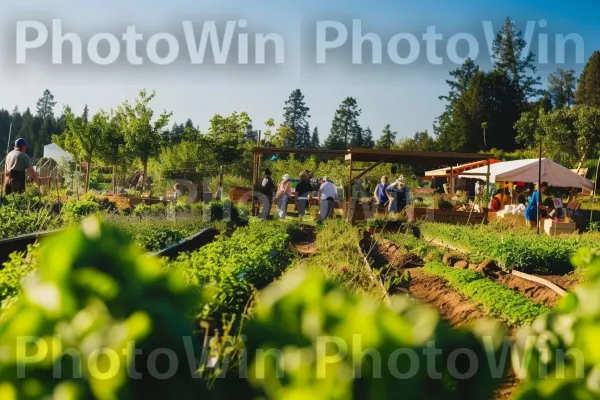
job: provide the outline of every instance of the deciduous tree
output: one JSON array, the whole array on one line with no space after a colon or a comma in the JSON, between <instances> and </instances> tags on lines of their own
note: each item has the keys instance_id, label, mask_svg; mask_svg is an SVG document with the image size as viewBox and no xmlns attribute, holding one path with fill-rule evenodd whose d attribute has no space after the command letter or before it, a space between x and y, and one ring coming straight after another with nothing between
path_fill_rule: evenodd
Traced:
<instances>
[{"instance_id":1,"label":"deciduous tree","mask_svg":"<svg viewBox=\"0 0 600 400\"><path fill-rule=\"evenodd\" d=\"M150 104L156 95L156 91L149 94L144 90L141 90L133 105L126 101L119 108L121 127L125 137L126 147L129 152L138 158L142 161L144 179L147 179L147 169L149 159L158 155L160 148L163 128L168 125L172 112L164 111L155 119L155 113Z\"/></svg>"}]
</instances>

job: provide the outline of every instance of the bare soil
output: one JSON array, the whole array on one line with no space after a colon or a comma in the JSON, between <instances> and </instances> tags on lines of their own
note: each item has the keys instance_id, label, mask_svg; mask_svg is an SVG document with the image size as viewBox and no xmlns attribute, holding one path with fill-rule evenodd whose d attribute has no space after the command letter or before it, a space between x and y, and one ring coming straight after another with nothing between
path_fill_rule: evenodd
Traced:
<instances>
[{"instance_id":1,"label":"bare soil","mask_svg":"<svg viewBox=\"0 0 600 400\"><path fill-rule=\"evenodd\" d=\"M418 269L413 269L409 271L411 279L408 291L415 298L433 307L440 313L441 317L454 327L459 327L478 319L486 318L486 315L482 309L471 303L461 295L447 286L446 281L438 277L427 274Z\"/></svg>"},{"instance_id":2,"label":"bare soil","mask_svg":"<svg viewBox=\"0 0 600 400\"><path fill-rule=\"evenodd\" d=\"M315 227L307 225L301 225L297 231L295 231L291 238L291 243L294 249L303 257L307 257L317 252L316 241L316 234Z\"/></svg>"},{"instance_id":3,"label":"bare soil","mask_svg":"<svg viewBox=\"0 0 600 400\"><path fill-rule=\"evenodd\" d=\"M573 288L579 284L579 282L577 278L571 275L543 275L535 274L538 276L549 281L554 284L567 291Z\"/></svg>"},{"instance_id":4,"label":"bare soil","mask_svg":"<svg viewBox=\"0 0 600 400\"><path fill-rule=\"evenodd\" d=\"M524 295L533 301L548 306L546 307L554 308L556 304L562 297L562 296L545 286L538 283L529 281L525 279L509 274L501 273L494 279L498 282Z\"/></svg>"}]
</instances>

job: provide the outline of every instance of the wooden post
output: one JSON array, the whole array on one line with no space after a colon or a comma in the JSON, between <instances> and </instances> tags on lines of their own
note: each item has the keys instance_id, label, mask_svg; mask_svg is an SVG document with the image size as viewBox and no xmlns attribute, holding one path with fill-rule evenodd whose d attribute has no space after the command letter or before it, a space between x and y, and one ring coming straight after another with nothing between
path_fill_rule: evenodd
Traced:
<instances>
[{"instance_id":1,"label":"wooden post","mask_svg":"<svg viewBox=\"0 0 600 400\"><path fill-rule=\"evenodd\" d=\"M450 175L449 188L449 192L450 196L454 196L454 177L453 168L454 167L450 166Z\"/></svg>"},{"instance_id":2,"label":"wooden post","mask_svg":"<svg viewBox=\"0 0 600 400\"><path fill-rule=\"evenodd\" d=\"M598 175L600 171L600 158L599 158L595 177L594 188L592 195L592 208L590 214L590 223L593 222L593 212L594 208L595 198L597 194L597 183L599 179Z\"/></svg>"},{"instance_id":3,"label":"wooden post","mask_svg":"<svg viewBox=\"0 0 600 400\"><path fill-rule=\"evenodd\" d=\"M542 142L540 138L539 155L538 176L538 195L540 204L542 202L541 193L541 187L542 181L541 183L542 169ZM540 235L540 213L539 204L535 206L537 206L537 234Z\"/></svg>"},{"instance_id":4,"label":"wooden post","mask_svg":"<svg viewBox=\"0 0 600 400\"><path fill-rule=\"evenodd\" d=\"M489 193L490 187L490 179L491 169L490 160L488 157L487 164L486 182L485 191L486 196L487 198L487 193ZM488 208L488 204L482 204L481 208Z\"/></svg>"},{"instance_id":5,"label":"wooden post","mask_svg":"<svg viewBox=\"0 0 600 400\"><path fill-rule=\"evenodd\" d=\"M353 168L353 163L352 158L350 158L349 171L349 176L348 191L346 194L346 201L344 206L345 210L344 209L345 218L350 218L350 205L352 198L352 190Z\"/></svg>"}]
</instances>

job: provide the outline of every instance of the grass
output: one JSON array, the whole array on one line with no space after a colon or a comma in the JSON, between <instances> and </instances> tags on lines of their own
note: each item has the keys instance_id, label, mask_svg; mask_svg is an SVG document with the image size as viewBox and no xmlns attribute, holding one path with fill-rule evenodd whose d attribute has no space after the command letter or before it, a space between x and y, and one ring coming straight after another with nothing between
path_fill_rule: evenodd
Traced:
<instances>
[{"instance_id":1,"label":"grass","mask_svg":"<svg viewBox=\"0 0 600 400\"><path fill-rule=\"evenodd\" d=\"M537 317L550 311L547 307L530 300L523 295L510 289L503 285L486 278L474 271L451 268L439 262L430 262L424 267L424 272L445 279L450 287L459 292L469 300L483 307L487 314L500 319L513 326L519 326L531 323Z\"/></svg>"},{"instance_id":2,"label":"grass","mask_svg":"<svg viewBox=\"0 0 600 400\"><path fill-rule=\"evenodd\" d=\"M317 227L316 245L317 249L316 253L307 258L298 260L294 263L295 267L304 266L321 272L327 279L352 292L381 300L382 296L380 285L377 281L377 272L370 273L366 268L363 256L359 250L358 246L361 239L359 229L339 219L325 221Z\"/></svg>"}]
</instances>

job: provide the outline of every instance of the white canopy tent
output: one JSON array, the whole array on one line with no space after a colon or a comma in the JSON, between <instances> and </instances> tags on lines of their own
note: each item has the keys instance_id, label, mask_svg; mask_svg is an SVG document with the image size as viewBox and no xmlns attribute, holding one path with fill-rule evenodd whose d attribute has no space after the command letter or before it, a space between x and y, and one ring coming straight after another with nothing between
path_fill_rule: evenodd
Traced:
<instances>
[{"instance_id":1,"label":"white canopy tent","mask_svg":"<svg viewBox=\"0 0 600 400\"><path fill-rule=\"evenodd\" d=\"M44 147L44 151L43 158L49 158L53 159L58 162L62 157L69 161L73 161L73 156L69 153L63 150L55 144L49 144Z\"/></svg>"},{"instance_id":2,"label":"white canopy tent","mask_svg":"<svg viewBox=\"0 0 600 400\"><path fill-rule=\"evenodd\" d=\"M490 165L490 181L495 182L522 182L533 183L538 181L539 177L539 159L525 159L519 160L502 162ZM551 160L542 157L541 178L542 182L547 182L550 186L565 187L575 187L590 190L594 190L594 183L586 178ZM460 175L461 178L473 178L486 177L488 166L471 170Z\"/></svg>"}]
</instances>

